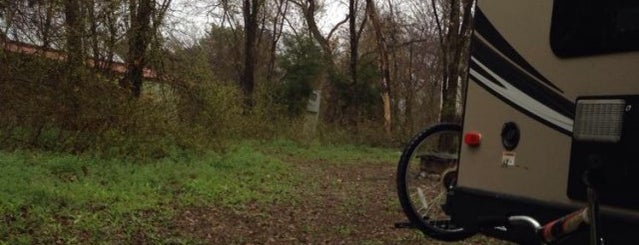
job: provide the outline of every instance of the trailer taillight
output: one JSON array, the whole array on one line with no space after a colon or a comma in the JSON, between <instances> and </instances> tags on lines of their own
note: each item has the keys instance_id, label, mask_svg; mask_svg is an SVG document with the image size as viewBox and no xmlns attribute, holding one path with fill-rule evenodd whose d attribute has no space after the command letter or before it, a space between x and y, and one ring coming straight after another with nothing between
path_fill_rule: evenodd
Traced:
<instances>
[{"instance_id":1,"label":"trailer taillight","mask_svg":"<svg viewBox=\"0 0 639 245\"><path fill-rule=\"evenodd\" d=\"M467 146L475 147L479 146L481 142L481 134L477 132L469 132L465 134L464 139L465 144L469 145Z\"/></svg>"},{"instance_id":2,"label":"trailer taillight","mask_svg":"<svg viewBox=\"0 0 639 245\"><path fill-rule=\"evenodd\" d=\"M588 199L588 194L586 190L586 184L598 190L600 204L620 208L627 208L639 212L639 165L637 159L638 148L636 141L639 137L639 106L639 94L635 95L620 95L577 98L571 149L567 193L568 197L575 200L584 201ZM584 183L584 176L588 176L588 182Z\"/></svg>"}]
</instances>

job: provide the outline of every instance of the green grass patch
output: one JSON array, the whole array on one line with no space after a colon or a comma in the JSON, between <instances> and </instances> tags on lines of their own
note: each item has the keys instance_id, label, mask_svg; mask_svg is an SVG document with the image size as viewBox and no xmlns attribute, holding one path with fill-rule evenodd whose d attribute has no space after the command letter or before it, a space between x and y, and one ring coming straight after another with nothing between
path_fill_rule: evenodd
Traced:
<instances>
[{"instance_id":1,"label":"green grass patch","mask_svg":"<svg viewBox=\"0 0 639 245\"><path fill-rule=\"evenodd\" d=\"M383 148L379 148L364 146L346 144L342 145L317 143L301 144L294 141L283 139L268 141L253 141L251 144L269 154L281 157L287 156L310 161L323 161L340 164L358 163L379 164L395 164L400 157L400 151L396 149Z\"/></svg>"},{"instance_id":2,"label":"green grass patch","mask_svg":"<svg viewBox=\"0 0 639 245\"><path fill-rule=\"evenodd\" d=\"M49 243L101 243L105 242L128 243L140 240L148 242L159 241L188 242L189 238L180 238L170 229L175 210L185 206L215 206L237 207L250 202L272 203L291 199L292 180L291 167L276 158L259 152L249 145L242 144L224 154L210 153L196 157L185 154L175 154L157 161L143 163L112 159L101 159L96 157L23 151L19 152L0 152L0 166L3 172L0 182L0 240L12 244Z\"/></svg>"},{"instance_id":3,"label":"green grass patch","mask_svg":"<svg viewBox=\"0 0 639 245\"><path fill-rule=\"evenodd\" d=\"M223 153L193 153L176 151L158 160L141 161L136 158L106 158L87 155L79 155L30 151L0 152L0 165L2 172L0 179L0 244L107 243L200 243L204 242L181 232L177 229L175 220L184 208L216 206L231 209L240 209L253 203L294 205L298 201L295 193L300 184L309 185L295 170L294 164L299 162L341 164L363 163L368 164L395 164L399 153L394 150L347 145L302 144L287 140L249 141L236 142Z\"/></svg>"}]
</instances>

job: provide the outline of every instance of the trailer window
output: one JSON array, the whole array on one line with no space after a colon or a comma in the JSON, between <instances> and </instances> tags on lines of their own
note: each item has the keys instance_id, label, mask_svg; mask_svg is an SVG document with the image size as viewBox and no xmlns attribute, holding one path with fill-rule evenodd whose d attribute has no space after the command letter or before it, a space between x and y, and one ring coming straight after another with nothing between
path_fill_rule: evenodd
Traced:
<instances>
[{"instance_id":1,"label":"trailer window","mask_svg":"<svg viewBox=\"0 0 639 245\"><path fill-rule=\"evenodd\" d=\"M639 50L639 1L635 0L555 0L553 13L550 39L553 52L560 57L574 57L601 54Z\"/></svg>"}]
</instances>

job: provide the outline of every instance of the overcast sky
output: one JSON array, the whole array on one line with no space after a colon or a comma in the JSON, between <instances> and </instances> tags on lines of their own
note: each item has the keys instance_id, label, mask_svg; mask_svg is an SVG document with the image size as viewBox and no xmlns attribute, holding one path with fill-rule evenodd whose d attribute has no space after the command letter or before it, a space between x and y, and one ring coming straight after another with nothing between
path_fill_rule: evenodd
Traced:
<instances>
[{"instance_id":1,"label":"overcast sky","mask_svg":"<svg viewBox=\"0 0 639 245\"><path fill-rule=\"evenodd\" d=\"M208 1L176 0L173 0L172 7L173 13L172 23L175 27L174 31L175 35L180 35L184 38L189 39L193 39L198 38L204 35L210 26L211 23L215 20L209 11L212 8L206 5L211 3ZM333 26L344 19L348 10L347 4L340 0L326 0L327 5L325 11L319 14L317 17L318 24L324 33L328 33Z\"/></svg>"}]
</instances>

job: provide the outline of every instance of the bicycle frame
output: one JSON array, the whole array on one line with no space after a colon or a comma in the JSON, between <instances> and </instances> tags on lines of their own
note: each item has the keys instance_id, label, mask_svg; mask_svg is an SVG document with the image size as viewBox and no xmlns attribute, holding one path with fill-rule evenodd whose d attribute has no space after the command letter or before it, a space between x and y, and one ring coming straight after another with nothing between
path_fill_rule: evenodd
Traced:
<instances>
[{"instance_id":1,"label":"bicycle frame","mask_svg":"<svg viewBox=\"0 0 639 245\"><path fill-rule=\"evenodd\" d=\"M600 185L601 209L600 232L611 241L607 244L639 244L639 238L634 234L639 228L639 204L635 203L639 193L634 184L639 175L632 152L632 139L639 134L635 126L634 105L639 106L639 44L638 18L625 10L639 10L638 4L627 1L611 1L607 2L566 0L545 1L527 0L510 1L479 0L475 12L468 83L464 105L463 132L479 132L483 136L480 146L461 145L457 181L457 185L448 198L447 209L455 222L465 226L478 226L487 220L523 215L545 223L584 207L587 201L586 187L580 176L591 167L610 183ZM617 113L619 122L612 126L605 120L599 120L587 110L593 104ZM598 131L585 124L581 125L579 120L599 123L619 130L606 135L592 136ZM589 239L587 232L579 232L561 242L561 244L582 244ZM515 241L517 235L510 232L487 231L492 236ZM616 25L603 24L609 19L615 21ZM589 16L588 20L580 20L581 15ZM596 39L605 36L606 42ZM621 168L629 170L625 176ZM581 22L592 26L580 26ZM597 11L615 14L601 14Z\"/></svg>"}]
</instances>

